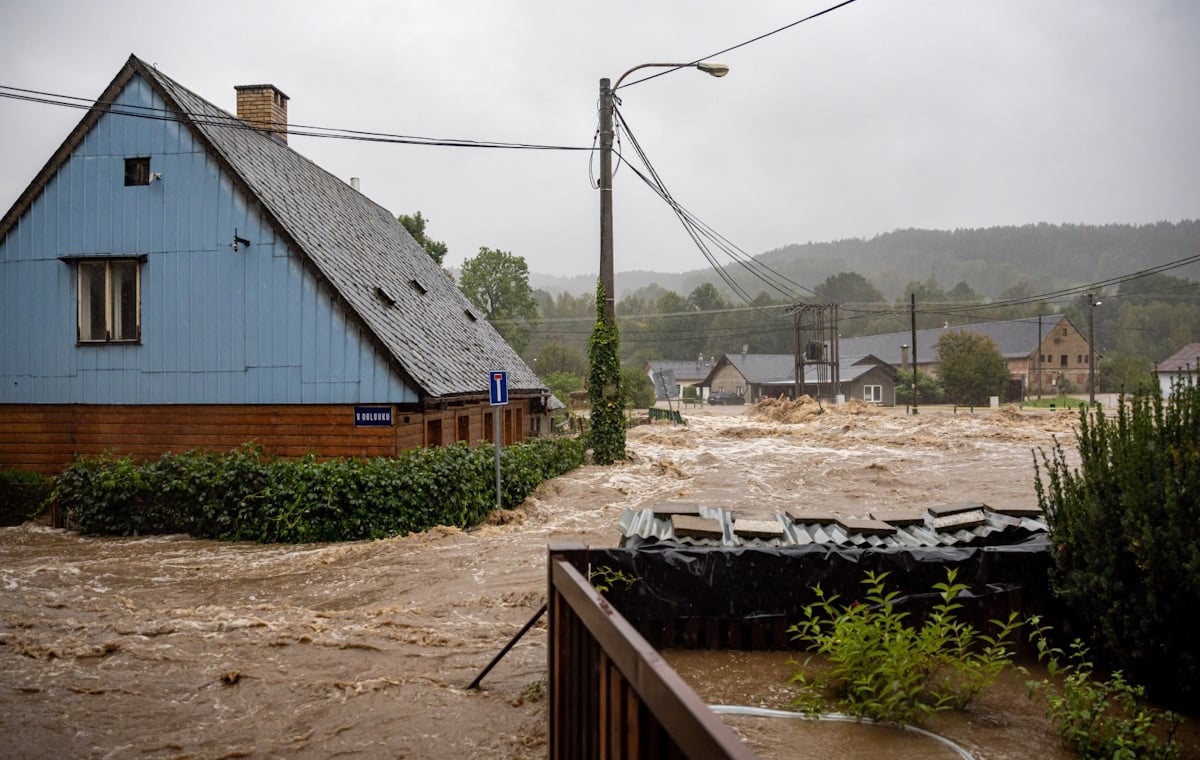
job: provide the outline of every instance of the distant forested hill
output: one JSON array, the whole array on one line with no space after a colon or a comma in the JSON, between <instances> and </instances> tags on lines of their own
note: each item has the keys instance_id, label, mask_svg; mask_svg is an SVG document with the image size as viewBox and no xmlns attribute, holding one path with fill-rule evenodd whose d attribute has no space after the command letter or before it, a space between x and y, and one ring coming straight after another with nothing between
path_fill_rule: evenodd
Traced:
<instances>
[{"instance_id":1,"label":"distant forested hill","mask_svg":"<svg viewBox=\"0 0 1200 760\"><path fill-rule=\"evenodd\" d=\"M758 255L758 260L795 282L814 287L830 276L844 271L861 273L890 300L903 297L906 283L934 278L947 289L963 281L983 297L995 297L1023 280L1033 284L1033 292L1045 292L1062 287L1104 280L1200 254L1200 219L1142 225L1064 225L1040 224L947 231L908 229L881 234L869 239L852 239L821 243L793 244ZM714 271L701 269L683 273L623 272L616 275L618 292L637 290L652 283L685 295L704 281L726 290ZM531 285L552 292L591 293L594 287L594 275L574 278L549 278L533 275ZM750 293L760 292L762 284L735 265L728 270ZM1200 281L1200 265L1195 264L1169 272L1174 276Z\"/></svg>"}]
</instances>

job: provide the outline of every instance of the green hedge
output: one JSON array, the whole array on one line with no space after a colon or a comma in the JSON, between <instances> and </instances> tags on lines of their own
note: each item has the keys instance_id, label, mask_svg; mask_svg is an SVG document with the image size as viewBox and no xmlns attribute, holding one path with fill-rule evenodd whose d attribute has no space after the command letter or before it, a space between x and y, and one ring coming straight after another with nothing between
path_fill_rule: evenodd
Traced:
<instances>
[{"instance_id":1,"label":"green hedge","mask_svg":"<svg viewBox=\"0 0 1200 760\"><path fill-rule=\"evenodd\" d=\"M42 507L52 490L52 480L46 476L31 472L12 469L0 470L0 527L19 525L35 517L42 511Z\"/></svg>"},{"instance_id":2,"label":"green hedge","mask_svg":"<svg viewBox=\"0 0 1200 760\"><path fill-rule=\"evenodd\" d=\"M75 461L57 480L53 496L71 523L87 535L125 535L183 533L200 538L286 543L371 539L416 532L442 525L464 528L480 523L495 506L494 446L452 446L409 450L394 458L317 460L313 455L295 461L265 456L260 449L248 446L226 454L191 452L144 463L109 456ZM501 507L516 508L544 480L567 472L583 463L583 443L576 438L541 438L501 449Z\"/></svg>"}]
</instances>

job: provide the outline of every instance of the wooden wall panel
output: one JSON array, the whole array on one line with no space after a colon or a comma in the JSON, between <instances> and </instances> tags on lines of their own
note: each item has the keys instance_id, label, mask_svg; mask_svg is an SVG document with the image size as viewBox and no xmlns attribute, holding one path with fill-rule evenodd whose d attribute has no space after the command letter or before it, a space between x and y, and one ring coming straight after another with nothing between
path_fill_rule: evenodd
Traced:
<instances>
[{"instance_id":1,"label":"wooden wall panel","mask_svg":"<svg viewBox=\"0 0 1200 760\"><path fill-rule=\"evenodd\" d=\"M230 406L176 405L130 406L52 405L0 405L0 468L12 467L50 473L61 471L76 455L95 456L107 451L153 459L165 452L179 453L193 449L228 451L249 442L260 444L269 453L293 458L313 452L323 457L360 457L395 456L401 443L421 434L421 416L417 414L399 415L393 427L354 427L352 405ZM411 420L408 425L398 422L406 415Z\"/></svg>"},{"instance_id":2,"label":"wooden wall panel","mask_svg":"<svg viewBox=\"0 0 1200 760\"><path fill-rule=\"evenodd\" d=\"M393 427L354 427L352 405L68 405L0 404L0 468L18 468L53 474L62 470L76 456L96 456L105 452L153 459L165 452L180 453L194 449L226 452L249 442L260 444L267 453L294 458L314 453L322 457L363 457L394 456L403 450L429 445L451 445L458 439L459 417L468 417L472 445L490 440L491 429L484 422L493 409L484 403L426 412L393 410ZM529 436L524 427L528 410L521 404L508 407L506 416L522 423L521 429L505 430L505 443L519 442ZM439 440L428 440L429 422L440 422L441 434Z\"/></svg>"}]
</instances>

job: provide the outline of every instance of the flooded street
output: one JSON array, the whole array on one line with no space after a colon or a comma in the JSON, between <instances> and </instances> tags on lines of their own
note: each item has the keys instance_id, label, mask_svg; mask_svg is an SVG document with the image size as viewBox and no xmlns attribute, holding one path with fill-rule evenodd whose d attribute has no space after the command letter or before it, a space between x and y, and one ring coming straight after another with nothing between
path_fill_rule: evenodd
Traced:
<instances>
[{"instance_id":1,"label":"flooded street","mask_svg":"<svg viewBox=\"0 0 1200 760\"><path fill-rule=\"evenodd\" d=\"M671 502L695 503L761 515L802 508L858 517L976 499L993 505L1034 505L1032 448L1052 446L1052 434L1073 447L1074 414L995 412L908 415L853 406L790 422L753 418L749 409L687 410L687 427L658 424L629 431L630 462L611 468L586 467L546 484L518 511L495 516L494 523L466 532L449 529L374 542L297 546L223 544L178 536L101 540L37 526L0 529L0 713L1 757L372 757L519 758L545 756L545 631L540 622L474 692L464 687L539 608L545 596L545 546L551 539L615 545L621 511ZM1045 747L979 757L1043 757ZM787 684L763 683L767 690L786 703ZM765 668L756 677L772 680L779 669Z\"/></svg>"}]
</instances>

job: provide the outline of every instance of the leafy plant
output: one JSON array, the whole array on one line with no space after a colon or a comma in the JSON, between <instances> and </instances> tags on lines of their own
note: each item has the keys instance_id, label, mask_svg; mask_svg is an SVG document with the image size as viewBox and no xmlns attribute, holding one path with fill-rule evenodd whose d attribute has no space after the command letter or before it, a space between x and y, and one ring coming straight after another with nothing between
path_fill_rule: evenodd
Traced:
<instances>
[{"instance_id":1,"label":"leafy plant","mask_svg":"<svg viewBox=\"0 0 1200 760\"><path fill-rule=\"evenodd\" d=\"M0 526L18 525L35 516L40 510L52 490L52 480L44 475L28 471L13 469L0 469Z\"/></svg>"},{"instance_id":2,"label":"leafy plant","mask_svg":"<svg viewBox=\"0 0 1200 760\"><path fill-rule=\"evenodd\" d=\"M203 538L289 543L377 538L425 530L440 524L465 528L480 523L496 505L493 447L459 445L409 450L394 458L320 460L313 455L294 460L268 458L257 448L247 446L227 454L200 452L163 456L159 461L138 463L128 457L77 460L57 479L53 498L65 509L69 520L88 534L127 535L180 532ZM516 508L541 482L580 466L583 458L583 442L572 438L540 438L501 449L501 506Z\"/></svg>"},{"instance_id":3,"label":"leafy plant","mask_svg":"<svg viewBox=\"0 0 1200 760\"><path fill-rule=\"evenodd\" d=\"M1193 375L1174 385L1170 398L1164 399L1157 384L1139 389L1128 404L1121 398L1115 419L1080 409L1078 440L1080 468L1072 469L1058 441L1050 455L1035 456L1036 491L1055 544L1052 586L1075 621L1085 627L1096 652L1146 688L1156 700L1190 709L1200 705L1200 656L1193 637L1200 624L1200 390Z\"/></svg>"},{"instance_id":4,"label":"leafy plant","mask_svg":"<svg viewBox=\"0 0 1200 760\"><path fill-rule=\"evenodd\" d=\"M945 392L941 384L927 372L918 372L917 391L919 404L937 404L944 402ZM912 402L912 370L899 370L896 388L896 403L901 404L908 404Z\"/></svg>"},{"instance_id":5,"label":"leafy plant","mask_svg":"<svg viewBox=\"0 0 1200 760\"><path fill-rule=\"evenodd\" d=\"M1030 698L1043 697L1046 701L1046 715L1056 723L1064 745L1085 758L1171 760L1180 756L1180 749L1174 737L1182 721L1181 716L1143 705L1145 689L1127 681L1121 671L1115 671L1107 680L1097 678L1085 644L1077 638L1072 644L1069 656L1049 643L1047 636L1048 627L1039 625L1040 618L1031 619L1030 641L1035 643L1039 659L1046 667L1050 678L1027 682Z\"/></svg>"},{"instance_id":6,"label":"leafy plant","mask_svg":"<svg viewBox=\"0 0 1200 760\"><path fill-rule=\"evenodd\" d=\"M591 569L589 573L589 580L595 589L602 594L606 593L614 588L618 584L622 584L626 591L638 580L635 576L630 575L621 570L606 566L599 566Z\"/></svg>"},{"instance_id":7,"label":"leafy plant","mask_svg":"<svg viewBox=\"0 0 1200 760\"><path fill-rule=\"evenodd\" d=\"M605 316L605 304L603 287L598 281L596 297L596 321L589 344L590 369L589 374L590 429L587 437L597 464L608 465L625 458L626 426L619 351L619 333L616 323Z\"/></svg>"},{"instance_id":8,"label":"leafy plant","mask_svg":"<svg viewBox=\"0 0 1200 760\"><path fill-rule=\"evenodd\" d=\"M947 581L934 585L938 600L920 627L909 625L909 613L895 608L899 592L886 590L887 573L868 572L863 581L865 602L838 603L838 596L826 598L819 585L813 588L819 600L804 607L804 620L788 629L794 638L804 642L808 651L823 656L824 668L814 668L811 654L791 678L802 690L794 705L810 711L818 711L831 696L839 711L876 720L901 723L918 723L936 711L964 707L1010 663L1013 655L1009 643L1018 625L1015 613L1006 621L991 621L998 629L994 635L985 635L955 616L962 605L954 600L968 587L956 581L956 569L947 568Z\"/></svg>"}]
</instances>

